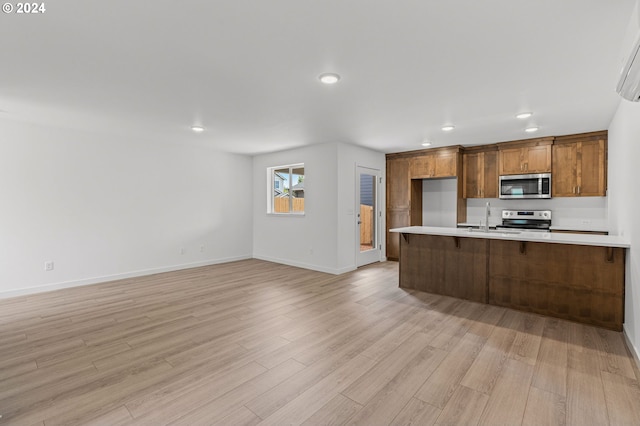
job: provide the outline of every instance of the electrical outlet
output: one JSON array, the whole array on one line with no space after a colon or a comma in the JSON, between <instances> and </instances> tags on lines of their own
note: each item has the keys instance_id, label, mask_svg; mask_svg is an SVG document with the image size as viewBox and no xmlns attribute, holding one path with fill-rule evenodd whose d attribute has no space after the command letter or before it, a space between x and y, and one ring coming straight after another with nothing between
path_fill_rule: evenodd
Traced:
<instances>
[{"instance_id":1,"label":"electrical outlet","mask_svg":"<svg viewBox=\"0 0 640 426\"><path fill-rule=\"evenodd\" d=\"M45 264L45 271L53 271L54 269L54 262L52 261L46 261Z\"/></svg>"},{"instance_id":2,"label":"electrical outlet","mask_svg":"<svg viewBox=\"0 0 640 426\"><path fill-rule=\"evenodd\" d=\"M184 247L181 247L179 250L180 255L184 255L186 251Z\"/></svg>"},{"instance_id":3,"label":"electrical outlet","mask_svg":"<svg viewBox=\"0 0 640 426\"><path fill-rule=\"evenodd\" d=\"M200 252L204 252L205 250L205 245L203 244L201 245L200 246Z\"/></svg>"}]
</instances>

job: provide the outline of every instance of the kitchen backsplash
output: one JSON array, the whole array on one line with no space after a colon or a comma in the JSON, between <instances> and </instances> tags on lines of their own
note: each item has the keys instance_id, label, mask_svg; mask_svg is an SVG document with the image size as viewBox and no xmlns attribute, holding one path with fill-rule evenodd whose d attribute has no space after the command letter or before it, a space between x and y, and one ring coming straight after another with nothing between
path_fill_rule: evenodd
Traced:
<instances>
[{"instance_id":1,"label":"kitchen backsplash","mask_svg":"<svg viewBox=\"0 0 640 426\"><path fill-rule=\"evenodd\" d=\"M552 210L552 227L583 227L587 229L608 229L608 214L607 197L561 197L543 200L532 200L471 199L467 199L467 223L475 224L484 221L485 207L487 201L491 203L491 214L489 220L490 227L501 223L501 213L503 209L518 210Z\"/></svg>"}]
</instances>

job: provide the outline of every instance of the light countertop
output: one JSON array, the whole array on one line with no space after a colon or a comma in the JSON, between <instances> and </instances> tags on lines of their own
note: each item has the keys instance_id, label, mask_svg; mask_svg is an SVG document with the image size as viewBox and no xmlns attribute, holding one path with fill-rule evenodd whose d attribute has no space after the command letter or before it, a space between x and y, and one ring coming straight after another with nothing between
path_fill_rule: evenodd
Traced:
<instances>
[{"instance_id":1,"label":"light countertop","mask_svg":"<svg viewBox=\"0 0 640 426\"><path fill-rule=\"evenodd\" d=\"M578 225L565 225L555 226L550 226L550 230L574 231L579 232L608 232L608 228L604 226Z\"/></svg>"},{"instance_id":2,"label":"light countertop","mask_svg":"<svg viewBox=\"0 0 640 426\"><path fill-rule=\"evenodd\" d=\"M608 232L608 228L606 225L598 224L586 224L566 223L568 224L556 225L558 226L553 225L548 229L553 230L570 231L583 232ZM458 223L457 226L462 227L479 227L479 222L466 222L464 223ZM500 225L503 223L492 224L490 221L490 228L495 228L496 225Z\"/></svg>"},{"instance_id":3,"label":"light countertop","mask_svg":"<svg viewBox=\"0 0 640 426\"><path fill-rule=\"evenodd\" d=\"M488 232L470 231L466 228L435 227L414 226L408 227L390 229L390 232L414 234L434 235L473 238L498 239L505 240L537 242L581 245L596 246L629 248L630 244L626 239L618 236L604 235L575 234L567 233L537 232L530 232L510 233L491 230Z\"/></svg>"}]
</instances>

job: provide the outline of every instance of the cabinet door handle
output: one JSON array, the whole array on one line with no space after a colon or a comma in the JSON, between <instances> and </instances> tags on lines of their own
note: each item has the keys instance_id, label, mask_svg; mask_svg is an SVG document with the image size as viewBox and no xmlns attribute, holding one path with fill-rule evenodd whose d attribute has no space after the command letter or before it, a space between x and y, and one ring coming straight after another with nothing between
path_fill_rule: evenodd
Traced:
<instances>
[{"instance_id":1,"label":"cabinet door handle","mask_svg":"<svg viewBox=\"0 0 640 426\"><path fill-rule=\"evenodd\" d=\"M572 191L575 195L576 191L576 189L575 185L572 189Z\"/></svg>"},{"instance_id":2,"label":"cabinet door handle","mask_svg":"<svg viewBox=\"0 0 640 426\"><path fill-rule=\"evenodd\" d=\"M581 187L580 186L576 187L579 188L577 190L579 195L581 192Z\"/></svg>"}]
</instances>

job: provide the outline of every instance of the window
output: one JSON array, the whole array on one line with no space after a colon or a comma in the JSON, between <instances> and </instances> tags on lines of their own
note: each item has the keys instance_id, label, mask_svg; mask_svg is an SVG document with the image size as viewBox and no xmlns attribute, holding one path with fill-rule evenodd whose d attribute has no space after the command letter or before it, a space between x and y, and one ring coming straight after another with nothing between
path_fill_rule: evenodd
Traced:
<instances>
[{"instance_id":1,"label":"window","mask_svg":"<svg viewBox=\"0 0 640 426\"><path fill-rule=\"evenodd\" d=\"M268 173L269 188L268 193L268 213L283 214L303 214L305 201L304 174L304 163L284 166L274 167L267 169Z\"/></svg>"}]
</instances>

